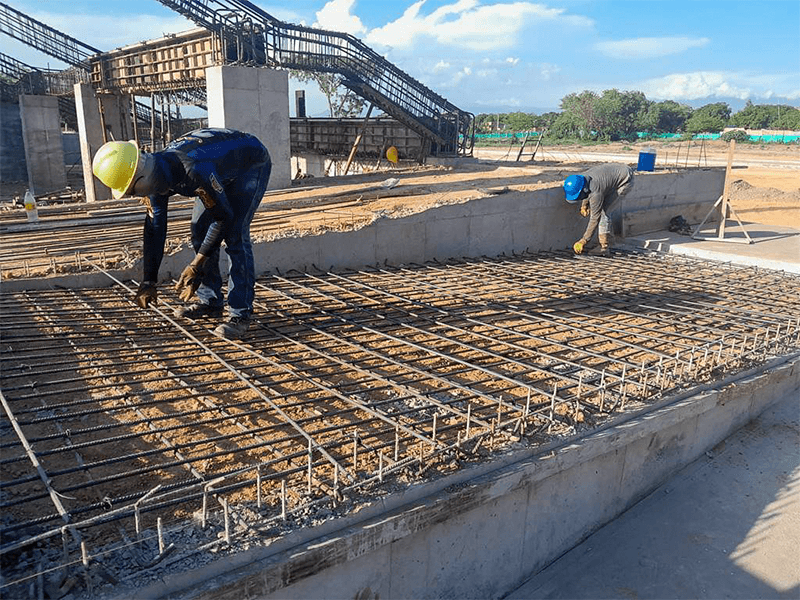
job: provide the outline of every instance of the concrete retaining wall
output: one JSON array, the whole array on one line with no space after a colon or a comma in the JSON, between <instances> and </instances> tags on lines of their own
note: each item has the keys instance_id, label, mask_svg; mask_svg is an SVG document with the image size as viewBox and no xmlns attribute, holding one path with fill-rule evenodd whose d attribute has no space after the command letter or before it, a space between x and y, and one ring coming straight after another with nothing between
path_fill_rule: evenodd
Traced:
<instances>
[{"instance_id":1,"label":"concrete retaining wall","mask_svg":"<svg viewBox=\"0 0 800 600\"><path fill-rule=\"evenodd\" d=\"M204 567L203 571L176 575L164 583L137 592L152 597L221 599L322 598L496 598L516 588L520 583L564 553L775 402L796 396L800 387L800 358L796 355L790 359L779 359L766 368L740 374L710 389L684 394L580 437L534 451L522 451L384 499L356 515L324 524L315 531L298 531L268 548L256 550Z\"/></svg>"},{"instance_id":2,"label":"concrete retaining wall","mask_svg":"<svg viewBox=\"0 0 800 600\"><path fill-rule=\"evenodd\" d=\"M578 216L575 206L565 203L560 185L529 192L513 192L431 209L424 212L400 218L383 217L356 231L336 232L278 239L268 242L253 240L257 274L316 267L320 269L362 268L387 263L396 264L421 263L452 258L488 256L569 248L583 233L587 221ZM674 173L657 173L638 176L634 189L625 198L625 209L645 214L656 207L670 207L669 212L679 213L684 205L699 202L711 206L721 194L725 176L723 168ZM69 287L88 287L112 284L107 277L89 274L82 276L68 276L29 280L10 280L2 282L4 291L48 288L55 285ZM186 248L163 259L159 276L162 281L177 278L193 256L193 250ZM138 265L126 271L114 271L114 276L121 279L140 278L142 268Z\"/></svg>"},{"instance_id":3,"label":"concrete retaining wall","mask_svg":"<svg viewBox=\"0 0 800 600\"><path fill-rule=\"evenodd\" d=\"M254 242L255 262L260 273L316 267L322 269L361 268L387 262L393 264L421 263L452 258L487 256L568 248L580 237L587 222L576 215L575 206L565 203L560 185L530 192L513 192L453 205L442 206L403 218L380 218L361 230L344 232L328 232L321 235L285 238L263 243ZM684 204L700 202L710 207L723 191L724 169L709 169L675 173L639 175L623 209L644 212L656 207L671 206L677 215ZM161 277L178 277L191 256L187 253L165 257L161 271Z\"/></svg>"}]
</instances>

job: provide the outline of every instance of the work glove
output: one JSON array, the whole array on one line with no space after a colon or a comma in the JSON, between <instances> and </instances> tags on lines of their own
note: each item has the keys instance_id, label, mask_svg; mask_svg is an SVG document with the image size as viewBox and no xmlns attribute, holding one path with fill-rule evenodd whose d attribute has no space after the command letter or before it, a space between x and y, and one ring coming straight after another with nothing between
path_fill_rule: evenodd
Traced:
<instances>
[{"instance_id":1,"label":"work glove","mask_svg":"<svg viewBox=\"0 0 800 600\"><path fill-rule=\"evenodd\" d=\"M179 298L184 302L188 302L199 287L202 281L203 271L203 265L206 259L199 254L183 271L178 281L175 286L175 290L178 294Z\"/></svg>"},{"instance_id":2,"label":"work glove","mask_svg":"<svg viewBox=\"0 0 800 600\"><path fill-rule=\"evenodd\" d=\"M580 213L583 217L587 217L589 216L591 212L589 204L585 203L583 204L582 204L580 209Z\"/></svg>"},{"instance_id":3,"label":"work glove","mask_svg":"<svg viewBox=\"0 0 800 600\"><path fill-rule=\"evenodd\" d=\"M582 239L574 243L573 248L575 254L579 255L583 253L585 243L587 243Z\"/></svg>"},{"instance_id":4,"label":"work glove","mask_svg":"<svg viewBox=\"0 0 800 600\"><path fill-rule=\"evenodd\" d=\"M151 303L155 303L157 299L157 288L155 283L150 281L145 281L140 284L135 296L135 303L141 308L147 308Z\"/></svg>"}]
</instances>

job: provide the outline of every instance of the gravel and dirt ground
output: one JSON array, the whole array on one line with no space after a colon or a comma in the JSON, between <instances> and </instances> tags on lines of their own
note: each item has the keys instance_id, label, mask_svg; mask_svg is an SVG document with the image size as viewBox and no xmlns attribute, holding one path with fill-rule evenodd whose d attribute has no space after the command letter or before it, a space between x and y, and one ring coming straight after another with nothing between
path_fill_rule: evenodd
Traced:
<instances>
[{"instance_id":1,"label":"gravel and dirt ground","mask_svg":"<svg viewBox=\"0 0 800 600\"><path fill-rule=\"evenodd\" d=\"M617 161L635 165L640 151L649 145L617 143L593 146L549 146L539 150L534 160L515 161L519 147L476 148L474 161L461 161L455 166L402 164L400 168L335 178L310 178L297 182L291 189L268 192L252 224L253 241L318 234L328 230L345 231L362 227L383 216L399 217L447 204L462 203L494 194L497 190L527 191L560 185L565 176L599 162ZM92 203L44 200L39 210L40 222L33 237L22 207L10 204L11 197L3 197L0 206L0 268L3 278L36 277L88 269L84 258L106 268L124 268L135 263L141 254L142 207L133 199ZM736 145L729 194L734 207L743 221L800 228L800 145ZM654 146L657 152L656 170L727 165L728 144L723 142L685 143L670 142ZM168 252L188 244L191 200L177 197L171 201Z\"/></svg>"}]
</instances>

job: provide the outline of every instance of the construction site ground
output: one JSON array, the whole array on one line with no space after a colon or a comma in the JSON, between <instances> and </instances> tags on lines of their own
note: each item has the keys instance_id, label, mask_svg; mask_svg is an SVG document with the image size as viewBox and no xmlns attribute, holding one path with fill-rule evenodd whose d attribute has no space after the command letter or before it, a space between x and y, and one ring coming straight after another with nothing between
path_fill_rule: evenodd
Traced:
<instances>
[{"instance_id":1,"label":"construction site ground","mask_svg":"<svg viewBox=\"0 0 800 600\"><path fill-rule=\"evenodd\" d=\"M456 165L416 165L402 162L397 168L374 172L335 178L307 178L287 189L268 192L254 220L251 235L255 242L284 237L357 229L383 216L399 217L446 204L461 203L510 190L527 191L558 185L566 176L598 162L615 161L636 165L638 152L648 147L645 143L540 148L534 160L515 161L518 148L475 148L475 159L456 161ZM14 189L19 197L20 187L3 190L0 226L3 242L0 252L0 273L3 279L38 277L92 269L84 260L88 260L103 268L129 268L141 255L141 229L144 209L133 199L88 204L74 201L74 192L40 198L40 224L28 225L24 211L13 203ZM747 222L800 228L800 145L759 146L739 144L734 153L730 198L740 217ZM658 147L656 170L726 165L728 145L722 142L708 142L703 146L672 143ZM172 199L167 253L188 245L192 200L178 197Z\"/></svg>"},{"instance_id":2,"label":"construction site ground","mask_svg":"<svg viewBox=\"0 0 800 600\"><path fill-rule=\"evenodd\" d=\"M9 505L2 522L20 586L33 585L30 575L40 569L42 586L83 595L120 577L131 585L131 563L159 579L159 568L197 568L228 550L229 528L241 534L240 549L276 540L291 530L318 524L426 478L444 477L503 451L592 430L618 411L641 409L662 396L798 350L798 278L687 260L668 261L621 252L615 259L576 261L567 252L349 272L275 274L257 284L258 326L244 345L210 337L208 322L175 321L169 309L177 300L166 285L156 311L136 310L123 284L103 289L53 288L3 293L3 392L19 422L58 479L47 494L6 421L0 439L4 449L1 501ZM305 179L292 189L268 193L252 224L253 241L357 229L384 215L399 216L504 193L558 186L565 176L600 161L636 162L638 147L608 146L600 149L552 148L528 162L503 160L502 150L477 150L475 159L448 166L412 166L328 180ZM0 265L4 282L133 266L140 257L143 209L135 199L91 204L54 197L40 208L40 222L29 224L21 207L6 206L0 217ZM738 146L730 198L743 219L800 227L800 147L753 148ZM92 553L111 538L119 540L94 572L86 568L83 580L61 566L81 564L80 550L73 547L62 556L57 514L49 501L67 498ZM187 246L191 200L177 197L172 204L168 252ZM145 532L134 531L132 508L160 487ZM170 558L153 523L162 514L178 549ZM725 166L727 146L708 144L708 166ZM42 535L42 547L28 553L25 535ZM214 513L205 513L206 498L222 498ZM182 554L181 546L201 549Z\"/></svg>"}]
</instances>

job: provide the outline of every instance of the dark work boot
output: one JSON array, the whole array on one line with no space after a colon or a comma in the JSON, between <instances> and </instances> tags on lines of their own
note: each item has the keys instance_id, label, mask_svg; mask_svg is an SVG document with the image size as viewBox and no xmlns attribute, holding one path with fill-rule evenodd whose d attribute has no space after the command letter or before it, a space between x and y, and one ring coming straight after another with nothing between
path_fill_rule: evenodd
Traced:
<instances>
[{"instance_id":1,"label":"dark work boot","mask_svg":"<svg viewBox=\"0 0 800 600\"><path fill-rule=\"evenodd\" d=\"M218 307L203 303L198 302L176 308L174 312L174 315L179 318L197 319L207 317L222 317L222 307Z\"/></svg>"},{"instance_id":2,"label":"dark work boot","mask_svg":"<svg viewBox=\"0 0 800 600\"><path fill-rule=\"evenodd\" d=\"M590 253L594 255L607 257L611 256L610 245L610 234L598 234L599 243L599 247L593 249Z\"/></svg>"},{"instance_id":3,"label":"dark work boot","mask_svg":"<svg viewBox=\"0 0 800 600\"><path fill-rule=\"evenodd\" d=\"M229 316L225 322L216 327L213 333L218 336L231 340L238 340L244 337L251 323L251 318L249 317Z\"/></svg>"}]
</instances>

